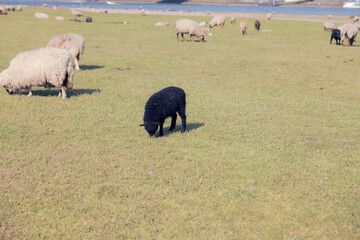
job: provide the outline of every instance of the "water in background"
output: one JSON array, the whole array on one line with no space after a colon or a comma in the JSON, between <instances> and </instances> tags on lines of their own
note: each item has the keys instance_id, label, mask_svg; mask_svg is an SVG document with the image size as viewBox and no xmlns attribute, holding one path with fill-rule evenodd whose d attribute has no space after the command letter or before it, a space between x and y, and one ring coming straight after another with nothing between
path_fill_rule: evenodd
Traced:
<instances>
[{"instance_id":1,"label":"water in background","mask_svg":"<svg viewBox=\"0 0 360 240\"><path fill-rule=\"evenodd\" d=\"M313 7L271 6L237 5L224 5L202 4L176 4L154 3L117 3L113 5L110 5L105 2L72 1L61 1L27 0L0 0L0 4L13 5L41 6L44 2L50 6L55 6L69 8L79 8L81 7L115 9L128 9L132 10L135 9L173 11L199 11L222 12L258 13L268 13L274 11L279 14L317 15L349 15L360 16L360 9L351 9L327 7Z\"/></svg>"}]
</instances>

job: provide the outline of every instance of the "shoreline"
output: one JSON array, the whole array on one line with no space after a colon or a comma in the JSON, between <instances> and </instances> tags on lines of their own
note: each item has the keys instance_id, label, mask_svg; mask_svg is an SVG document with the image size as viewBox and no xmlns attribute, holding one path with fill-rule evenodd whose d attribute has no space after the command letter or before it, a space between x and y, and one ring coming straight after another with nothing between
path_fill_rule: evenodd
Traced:
<instances>
[{"instance_id":1,"label":"shoreline","mask_svg":"<svg viewBox=\"0 0 360 240\"><path fill-rule=\"evenodd\" d=\"M153 15L172 16L203 17L212 17L216 15L223 15L226 17L232 17L241 18L256 19L267 20L267 13L251 13L229 12L197 12L193 11L189 12L183 11L172 11L150 10L144 11L146 12L142 14L140 10L118 9L104 9L82 8L76 8L76 9L84 12L95 13L103 13L107 10L107 14L116 14L145 15ZM327 15L306 15L284 14L273 14L272 20L296 21L315 22L319 22L324 23L329 21L335 23L344 23L349 21L349 16L337 15L333 15L330 20Z\"/></svg>"},{"instance_id":2,"label":"shoreline","mask_svg":"<svg viewBox=\"0 0 360 240\"><path fill-rule=\"evenodd\" d=\"M191 1L180 1L177 3L163 2L167 4L186 5L228 5L240 6L238 5L249 6L257 6L259 2L252 1L242 2L244 3L238 2L211 2L213 1L207 2L199 2L195 1L195 2ZM315 1L293 4L284 4L276 6L278 7L289 7L287 6L294 7L319 7L319 8L323 7L342 8L342 4L331 4L327 1L321 3L317 3L316 4L316 0ZM119 3L129 3L150 4L162 4L161 2L157 0L141 1L136 1L119 0L115 0L110 2ZM82 0L85 2L107 2L107 0L95 0L97 1L89 0L91 1ZM53 2L64 1L71 2L75 0L46 0Z\"/></svg>"}]
</instances>

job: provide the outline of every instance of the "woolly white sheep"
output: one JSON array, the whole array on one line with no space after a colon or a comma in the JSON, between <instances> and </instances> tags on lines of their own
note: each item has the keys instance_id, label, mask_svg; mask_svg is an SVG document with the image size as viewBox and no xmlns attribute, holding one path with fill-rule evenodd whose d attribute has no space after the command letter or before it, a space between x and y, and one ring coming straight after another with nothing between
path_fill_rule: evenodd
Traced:
<instances>
[{"instance_id":1,"label":"woolly white sheep","mask_svg":"<svg viewBox=\"0 0 360 240\"><path fill-rule=\"evenodd\" d=\"M358 30L357 26L354 25L349 23L347 23L338 28L341 32L341 40L344 41L345 37L348 39L348 45L351 46L353 45L353 41L354 42L358 32Z\"/></svg>"},{"instance_id":2,"label":"woolly white sheep","mask_svg":"<svg viewBox=\"0 0 360 240\"><path fill-rule=\"evenodd\" d=\"M358 22L359 21L359 17L357 16L356 16L352 19L352 23Z\"/></svg>"},{"instance_id":3,"label":"woolly white sheep","mask_svg":"<svg viewBox=\"0 0 360 240\"><path fill-rule=\"evenodd\" d=\"M30 90L28 97L32 95L31 87L40 86L48 88L55 87L60 88L59 97L66 98L65 87L70 90L72 89L73 85L72 78L73 80L73 62L71 54L67 51L63 49L57 49L41 48L43 49L34 50L17 54L10 63L9 67L0 73L0 83L10 95L24 89Z\"/></svg>"},{"instance_id":4,"label":"woolly white sheep","mask_svg":"<svg viewBox=\"0 0 360 240\"><path fill-rule=\"evenodd\" d=\"M201 22L200 21L199 26L202 27L206 26L207 22L205 21Z\"/></svg>"},{"instance_id":5,"label":"woolly white sheep","mask_svg":"<svg viewBox=\"0 0 360 240\"><path fill-rule=\"evenodd\" d=\"M60 16L57 16L56 18L55 16L55 20L60 21L64 21L64 17Z\"/></svg>"},{"instance_id":6,"label":"woolly white sheep","mask_svg":"<svg viewBox=\"0 0 360 240\"><path fill-rule=\"evenodd\" d=\"M272 14L270 13L267 14L267 19L270 20L271 20L272 16Z\"/></svg>"},{"instance_id":7,"label":"woolly white sheep","mask_svg":"<svg viewBox=\"0 0 360 240\"><path fill-rule=\"evenodd\" d=\"M74 10L73 12L72 10L72 15L75 16L79 16L77 17L83 16L83 12L78 10Z\"/></svg>"},{"instance_id":8,"label":"woolly white sheep","mask_svg":"<svg viewBox=\"0 0 360 240\"><path fill-rule=\"evenodd\" d=\"M335 25L334 24L329 22L325 22L324 25L324 30L330 30L335 29Z\"/></svg>"},{"instance_id":9,"label":"woolly white sheep","mask_svg":"<svg viewBox=\"0 0 360 240\"><path fill-rule=\"evenodd\" d=\"M218 16L214 16L209 24L209 27L212 28L216 26L221 26L223 29L223 27L225 23L225 17L222 15L216 15Z\"/></svg>"},{"instance_id":10,"label":"woolly white sheep","mask_svg":"<svg viewBox=\"0 0 360 240\"><path fill-rule=\"evenodd\" d=\"M235 23L236 19L235 17L231 17L230 20L230 24L231 24Z\"/></svg>"},{"instance_id":11,"label":"woolly white sheep","mask_svg":"<svg viewBox=\"0 0 360 240\"><path fill-rule=\"evenodd\" d=\"M212 33L210 28L202 28L204 34L207 34L208 36L212 36Z\"/></svg>"},{"instance_id":12,"label":"woolly white sheep","mask_svg":"<svg viewBox=\"0 0 360 240\"><path fill-rule=\"evenodd\" d=\"M190 36L190 41L194 42L194 36L195 36L201 40L201 42L204 42L204 34L202 29L200 28L198 23L194 21L187 19L180 19L182 20L178 20L175 22L175 26L174 28L177 35L177 39L179 42L179 33L180 33L183 39L184 42L185 40L183 35L185 34L189 34Z\"/></svg>"},{"instance_id":13,"label":"woolly white sheep","mask_svg":"<svg viewBox=\"0 0 360 240\"><path fill-rule=\"evenodd\" d=\"M241 29L242 35L246 35L245 34L247 35L248 23L246 20L244 20L240 23L240 27Z\"/></svg>"},{"instance_id":14,"label":"woolly white sheep","mask_svg":"<svg viewBox=\"0 0 360 240\"><path fill-rule=\"evenodd\" d=\"M44 19L48 19L49 18L48 14L40 12L37 12L34 14L35 18Z\"/></svg>"},{"instance_id":15,"label":"woolly white sheep","mask_svg":"<svg viewBox=\"0 0 360 240\"><path fill-rule=\"evenodd\" d=\"M79 67L79 61L82 57L84 52L85 46L85 39L81 35L75 34L66 34L64 35L56 36L50 40L47 47L60 48L68 50L73 56L75 63L75 68L78 72L80 70Z\"/></svg>"}]
</instances>

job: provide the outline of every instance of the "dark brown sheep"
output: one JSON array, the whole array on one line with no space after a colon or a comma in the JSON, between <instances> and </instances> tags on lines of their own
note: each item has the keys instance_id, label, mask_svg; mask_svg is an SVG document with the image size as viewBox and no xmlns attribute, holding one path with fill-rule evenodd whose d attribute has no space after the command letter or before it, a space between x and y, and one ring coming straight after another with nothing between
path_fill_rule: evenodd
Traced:
<instances>
[{"instance_id":1,"label":"dark brown sheep","mask_svg":"<svg viewBox=\"0 0 360 240\"><path fill-rule=\"evenodd\" d=\"M254 23L254 25L255 29L259 31L260 29L260 23L257 19Z\"/></svg>"}]
</instances>

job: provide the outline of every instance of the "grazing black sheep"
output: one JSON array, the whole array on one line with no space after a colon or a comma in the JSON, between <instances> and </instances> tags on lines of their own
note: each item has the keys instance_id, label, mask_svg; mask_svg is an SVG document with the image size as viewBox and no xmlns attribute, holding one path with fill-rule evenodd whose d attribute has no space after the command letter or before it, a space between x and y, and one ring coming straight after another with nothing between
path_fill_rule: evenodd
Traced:
<instances>
[{"instance_id":1,"label":"grazing black sheep","mask_svg":"<svg viewBox=\"0 0 360 240\"><path fill-rule=\"evenodd\" d=\"M92 17L88 17L90 16L86 17L86 20L84 21L88 22L92 22L92 20L93 22Z\"/></svg>"},{"instance_id":2,"label":"grazing black sheep","mask_svg":"<svg viewBox=\"0 0 360 240\"><path fill-rule=\"evenodd\" d=\"M340 45L341 35L340 30L338 29L333 29L332 32L330 42L330 44L332 44L332 40L335 39L336 41L336 45Z\"/></svg>"},{"instance_id":3,"label":"grazing black sheep","mask_svg":"<svg viewBox=\"0 0 360 240\"><path fill-rule=\"evenodd\" d=\"M176 112L178 112L182 120L182 128L181 133L186 132L186 122L185 107L186 109L185 93L183 89L176 87L168 87L152 95L147 102L145 106L144 120L144 124L139 126L144 126L150 137L154 135L160 124L160 136L163 136L163 126L164 122L167 117L172 117L171 125L169 130L171 131L175 128L177 116Z\"/></svg>"}]
</instances>

